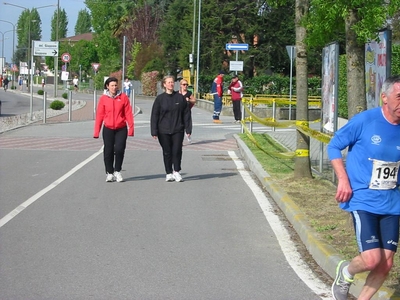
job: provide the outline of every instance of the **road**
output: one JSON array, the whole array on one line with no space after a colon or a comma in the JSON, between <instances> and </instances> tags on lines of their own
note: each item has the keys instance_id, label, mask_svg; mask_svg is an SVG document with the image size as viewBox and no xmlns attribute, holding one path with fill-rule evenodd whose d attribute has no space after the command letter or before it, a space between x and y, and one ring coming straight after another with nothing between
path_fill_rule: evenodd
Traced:
<instances>
[{"instance_id":1,"label":"road","mask_svg":"<svg viewBox=\"0 0 400 300\"><path fill-rule=\"evenodd\" d=\"M193 109L194 130L191 145L184 141L183 170L184 183L166 182L159 143L150 137L149 120L152 101L139 97L135 103L142 111L135 118L135 137L129 138L122 173L125 179L123 183L106 183L101 149L102 139L92 139L93 121L35 124L0 134L0 204L0 283L1 299L249 299L312 299L328 299L329 288L313 275L301 259L284 226L275 215L272 200L261 190L241 158L233 134L239 132L240 125L230 123L232 117L222 117L223 125L211 123L211 114L198 108Z\"/></svg>"},{"instance_id":2,"label":"road","mask_svg":"<svg viewBox=\"0 0 400 300\"><path fill-rule=\"evenodd\" d=\"M25 85L22 91L18 89L13 91L13 90L8 89L6 93L3 88L0 88L1 114L0 117L4 117L13 116L30 112L30 94ZM37 94L38 89L42 89L40 85L34 85L33 90L33 111L43 110L43 96ZM49 107L50 103L50 99L54 99L54 85L46 85L44 89L47 93L47 102L46 107ZM94 95L90 94L80 93L78 94L73 93L72 96L73 100L78 96L80 100L92 100ZM62 97L63 90L58 90L58 95L57 99L64 100Z\"/></svg>"}]
</instances>

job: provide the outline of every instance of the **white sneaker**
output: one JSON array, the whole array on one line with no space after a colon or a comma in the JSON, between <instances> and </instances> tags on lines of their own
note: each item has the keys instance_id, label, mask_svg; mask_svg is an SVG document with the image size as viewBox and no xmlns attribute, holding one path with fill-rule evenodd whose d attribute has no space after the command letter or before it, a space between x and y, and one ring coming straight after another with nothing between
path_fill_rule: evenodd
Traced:
<instances>
[{"instance_id":1,"label":"white sneaker","mask_svg":"<svg viewBox=\"0 0 400 300\"><path fill-rule=\"evenodd\" d=\"M175 180L173 174L171 173L169 174L167 174L166 177L166 182L171 182Z\"/></svg>"},{"instance_id":2,"label":"white sneaker","mask_svg":"<svg viewBox=\"0 0 400 300\"><path fill-rule=\"evenodd\" d=\"M106 180L106 182L113 182L115 179L114 175L109 173L107 173Z\"/></svg>"},{"instance_id":3,"label":"white sneaker","mask_svg":"<svg viewBox=\"0 0 400 300\"><path fill-rule=\"evenodd\" d=\"M117 182L121 182L123 181L123 177L122 177L121 173L116 171L117 172L113 172L115 173L113 174Z\"/></svg>"},{"instance_id":4,"label":"white sneaker","mask_svg":"<svg viewBox=\"0 0 400 300\"><path fill-rule=\"evenodd\" d=\"M176 182L182 182L183 180L179 172L174 171L173 176Z\"/></svg>"}]
</instances>

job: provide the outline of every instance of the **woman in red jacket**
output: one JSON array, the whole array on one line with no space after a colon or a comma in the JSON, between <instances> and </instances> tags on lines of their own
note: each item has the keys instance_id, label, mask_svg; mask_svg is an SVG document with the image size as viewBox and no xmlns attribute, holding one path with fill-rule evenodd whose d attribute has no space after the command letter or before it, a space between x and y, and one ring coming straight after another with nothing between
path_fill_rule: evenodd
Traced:
<instances>
[{"instance_id":1,"label":"woman in red jacket","mask_svg":"<svg viewBox=\"0 0 400 300\"><path fill-rule=\"evenodd\" d=\"M104 161L106 173L106 182L111 182L113 181L122 182L123 180L121 173L122 166L126 145L127 136L134 136L134 122L132 108L129 99L127 95L118 90L118 80L114 77L110 77L105 82L104 88L105 92L100 98L97 109L93 137L98 139L102 125L104 125L102 133L104 144L104 148L103 152L104 156ZM115 159L115 167L114 164L114 157Z\"/></svg>"}]
</instances>

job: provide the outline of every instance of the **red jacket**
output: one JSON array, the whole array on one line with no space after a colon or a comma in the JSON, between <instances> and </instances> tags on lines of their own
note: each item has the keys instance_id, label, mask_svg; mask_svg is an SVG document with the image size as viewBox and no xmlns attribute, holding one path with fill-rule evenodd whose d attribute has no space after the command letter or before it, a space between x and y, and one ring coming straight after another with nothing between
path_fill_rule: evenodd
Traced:
<instances>
[{"instance_id":1,"label":"red jacket","mask_svg":"<svg viewBox=\"0 0 400 300\"><path fill-rule=\"evenodd\" d=\"M102 95L100 98L99 103L97 107L94 131L93 137L98 138L102 125L110 129L119 129L128 126L128 136L134 136L134 122L132 108L129 99L125 93L118 92L117 96L113 98L107 95Z\"/></svg>"},{"instance_id":2,"label":"red jacket","mask_svg":"<svg viewBox=\"0 0 400 300\"><path fill-rule=\"evenodd\" d=\"M220 97L224 96L223 95L223 77L220 73L214 80L212 86L211 91L213 94L217 94Z\"/></svg>"},{"instance_id":3,"label":"red jacket","mask_svg":"<svg viewBox=\"0 0 400 300\"><path fill-rule=\"evenodd\" d=\"M243 87L242 82L239 80L235 81L237 82L231 82L228 88L231 92L231 97L232 101L234 101L241 100L243 95L242 96Z\"/></svg>"}]
</instances>

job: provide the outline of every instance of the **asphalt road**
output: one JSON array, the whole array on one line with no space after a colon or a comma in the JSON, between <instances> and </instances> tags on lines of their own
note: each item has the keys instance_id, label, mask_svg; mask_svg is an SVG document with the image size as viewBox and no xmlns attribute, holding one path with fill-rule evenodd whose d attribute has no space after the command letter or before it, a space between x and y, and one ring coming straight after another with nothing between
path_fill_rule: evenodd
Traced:
<instances>
[{"instance_id":1,"label":"asphalt road","mask_svg":"<svg viewBox=\"0 0 400 300\"><path fill-rule=\"evenodd\" d=\"M0 300L31 299L269 299L273 300L304 299L328 299L329 289L311 274L292 245L285 229L274 216L274 210L268 203L272 201L258 186L240 156L233 134L240 132L240 125L230 123L233 117L222 117L223 125L212 124L210 113L197 108L193 109L194 130L191 145L184 141L182 183L166 182L159 143L150 137L149 118L152 101L138 98L136 104L143 112L135 117L135 137L129 138L122 173L125 179L123 183L106 183L101 149L102 139L92 139L93 121L35 124L0 134Z\"/></svg>"},{"instance_id":2,"label":"asphalt road","mask_svg":"<svg viewBox=\"0 0 400 300\"><path fill-rule=\"evenodd\" d=\"M0 117L16 116L17 115L28 113L30 112L30 93L24 85L23 90L12 90L8 89L6 93L3 88L0 88L1 113ZM33 111L43 110L44 103L43 102L43 96L37 94L37 90L42 89L41 85L33 85ZM50 103L54 98L54 85L46 85L44 89L47 93L47 100L46 107L49 107ZM78 93L78 94L73 93L72 95L73 101L75 98L79 98L79 100L93 100L93 94ZM63 100L62 93L66 91L59 89L57 95L56 99Z\"/></svg>"}]
</instances>

